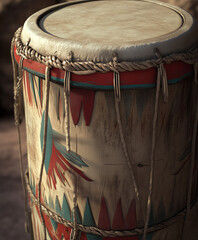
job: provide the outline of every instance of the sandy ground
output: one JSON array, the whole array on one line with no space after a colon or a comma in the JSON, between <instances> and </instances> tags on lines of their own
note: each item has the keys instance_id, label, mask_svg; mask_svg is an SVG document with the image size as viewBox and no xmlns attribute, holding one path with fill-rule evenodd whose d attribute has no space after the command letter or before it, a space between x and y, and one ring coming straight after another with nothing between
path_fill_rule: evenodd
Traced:
<instances>
[{"instance_id":1,"label":"sandy ground","mask_svg":"<svg viewBox=\"0 0 198 240\"><path fill-rule=\"evenodd\" d=\"M21 182L20 173L18 154L18 147L17 132L13 119L0 119L0 240L22 240L30 239L28 234L25 231L24 224L25 220L24 213L24 202L22 186ZM24 122L21 127L22 142L23 150L23 160L26 161L25 131Z\"/></svg>"}]
</instances>

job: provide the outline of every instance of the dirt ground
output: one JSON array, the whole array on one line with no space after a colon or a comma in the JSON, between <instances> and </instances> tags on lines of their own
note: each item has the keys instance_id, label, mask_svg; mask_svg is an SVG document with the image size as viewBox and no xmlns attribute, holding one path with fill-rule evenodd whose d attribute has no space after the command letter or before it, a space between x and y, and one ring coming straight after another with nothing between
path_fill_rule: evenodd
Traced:
<instances>
[{"instance_id":1,"label":"dirt ground","mask_svg":"<svg viewBox=\"0 0 198 240\"><path fill-rule=\"evenodd\" d=\"M24 200L22 186L21 182L20 173L18 153L18 148L17 131L12 118L4 118L0 120L0 240L26 240L30 239L29 236L25 231L24 224L25 220L24 213ZM25 131L24 122L21 127L21 135L23 150L23 157L24 163L26 160Z\"/></svg>"}]
</instances>

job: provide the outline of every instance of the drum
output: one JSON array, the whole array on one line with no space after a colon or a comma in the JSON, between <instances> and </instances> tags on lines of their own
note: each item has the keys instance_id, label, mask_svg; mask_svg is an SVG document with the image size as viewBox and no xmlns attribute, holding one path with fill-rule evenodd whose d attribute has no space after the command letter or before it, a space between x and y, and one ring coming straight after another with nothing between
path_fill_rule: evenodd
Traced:
<instances>
[{"instance_id":1,"label":"drum","mask_svg":"<svg viewBox=\"0 0 198 240\"><path fill-rule=\"evenodd\" d=\"M25 177L29 196L34 239L78 239L82 240L121 239L167 240L196 239L198 234L197 201L198 162L196 157L197 109L197 60L198 26L194 19L186 12L176 7L156 1L148 0L141 1L129 0L82 1L59 4L40 11L28 18L23 27L17 30L12 46L15 71L16 82L15 86L16 116L19 117L20 107L20 86L23 85L23 93L27 134L28 172Z\"/></svg>"}]
</instances>

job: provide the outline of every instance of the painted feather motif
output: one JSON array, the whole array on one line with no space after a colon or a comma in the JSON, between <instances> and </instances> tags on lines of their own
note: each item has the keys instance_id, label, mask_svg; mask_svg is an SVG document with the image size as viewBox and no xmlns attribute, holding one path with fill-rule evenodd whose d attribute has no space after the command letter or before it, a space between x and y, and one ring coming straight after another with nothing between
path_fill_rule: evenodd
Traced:
<instances>
[{"instance_id":1,"label":"painted feather motif","mask_svg":"<svg viewBox=\"0 0 198 240\"><path fill-rule=\"evenodd\" d=\"M50 119L48 117L47 131L46 148L46 152L44 164L46 172L47 176L48 174L49 185L51 188L52 182L54 187L56 190L56 175L63 184L65 184L65 181L68 185L69 184L64 174L67 171L71 172L71 170L81 177L87 181L93 181L85 175L82 170L76 167L78 167L82 168L83 167L89 167L82 160L80 156L75 153L71 151L67 152L66 148L62 144L57 141L57 134L62 135L54 131L53 131ZM40 135L41 150L42 152L43 147L44 125L44 112L42 116Z\"/></svg>"}]
</instances>

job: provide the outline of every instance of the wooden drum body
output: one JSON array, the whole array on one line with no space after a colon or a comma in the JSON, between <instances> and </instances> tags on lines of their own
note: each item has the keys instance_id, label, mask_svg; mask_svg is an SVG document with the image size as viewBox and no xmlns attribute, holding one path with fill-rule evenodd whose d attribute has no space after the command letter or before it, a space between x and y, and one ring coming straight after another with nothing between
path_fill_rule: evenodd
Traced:
<instances>
[{"instance_id":1,"label":"wooden drum body","mask_svg":"<svg viewBox=\"0 0 198 240\"><path fill-rule=\"evenodd\" d=\"M49 239L121 239L178 240L185 239L194 240L198 234L197 227L198 221L196 212L198 207L196 202L198 174L197 160L194 156L197 97L197 88L194 78L197 74L196 49L198 37L196 36L197 26L190 16L182 10L169 5L150 1L106 1L93 1L58 5L38 12L27 20L22 31L18 30L15 37L14 58L18 64L22 58L23 76L23 91L27 134L28 168L29 175L27 177L34 239ZM149 9L147 14L162 12L155 17L150 17L146 26L141 21L130 31L133 12L139 20L146 15L140 11L152 5L153 10ZM110 9L114 9L118 22L117 26L113 25ZM186 218L186 209L189 194L191 210ZM83 19L84 15L90 15L89 23ZM39 193L42 206L42 215L39 206ZM80 18L81 26L77 25L77 14ZM164 23L168 13L171 18ZM157 29L156 20L162 26ZM139 39L145 29L145 35ZM125 33L125 40L120 41ZM61 23L57 28L56 21ZM45 127L47 135L45 141ZM67 19L63 20L64 13Z\"/></svg>"}]
</instances>

